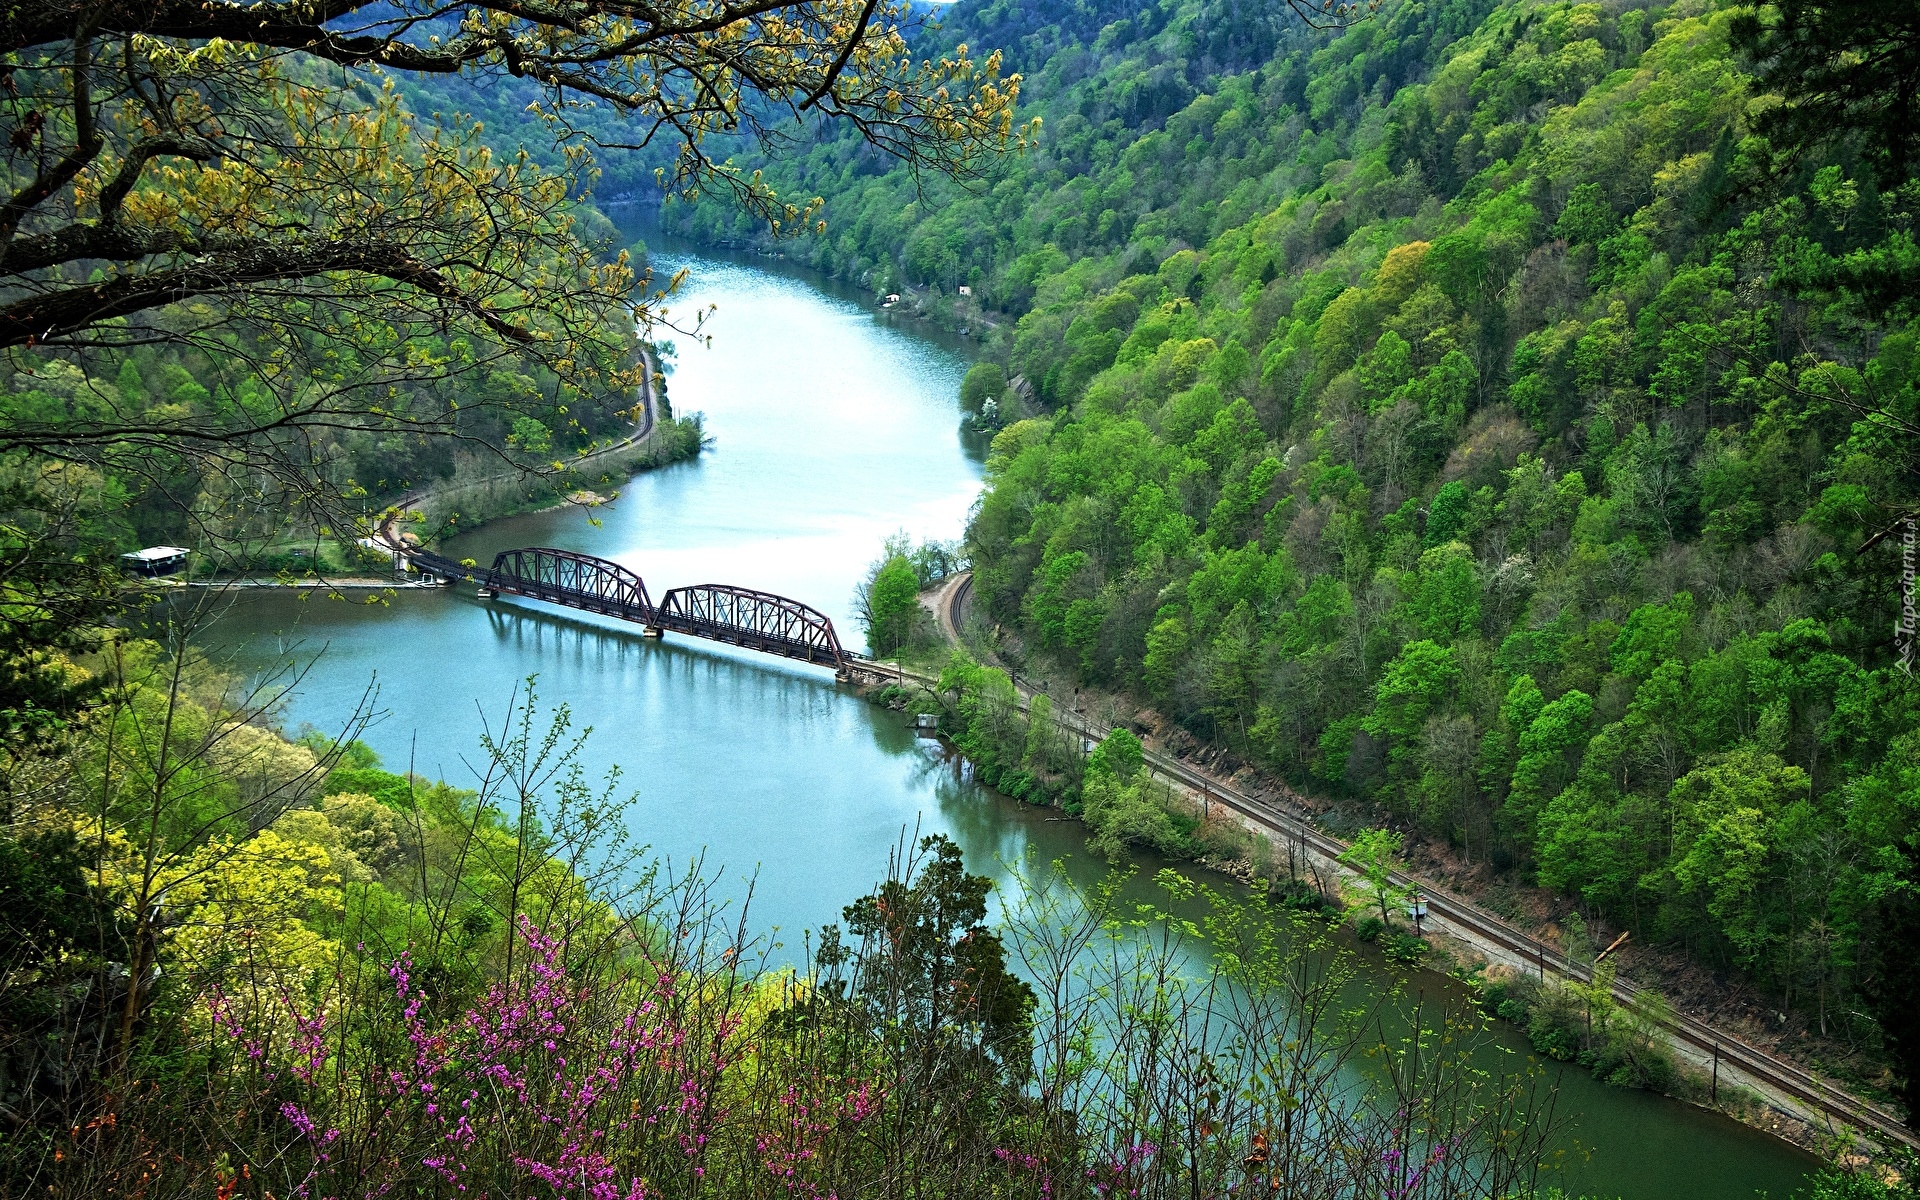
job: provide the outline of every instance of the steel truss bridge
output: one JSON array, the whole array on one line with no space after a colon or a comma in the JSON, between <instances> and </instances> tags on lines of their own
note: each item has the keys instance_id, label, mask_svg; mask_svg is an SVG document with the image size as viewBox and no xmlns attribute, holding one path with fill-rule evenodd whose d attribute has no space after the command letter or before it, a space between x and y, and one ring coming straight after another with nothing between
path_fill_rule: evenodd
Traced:
<instances>
[{"instance_id":1,"label":"steel truss bridge","mask_svg":"<svg viewBox=\"0 0 1920 1200\"><path fill-rule=\"evenodd\" d=\"M810 607L778 595L726 584L704 584L672 589L655 604L639 574L612 561L561 549L538 547L502 551L486 569L431 552L410 549L400 554L417 572L446 581L467 580L479 585L481 595L510 594L639 623L655 638L671 631L834 668L839 675L850 675L858 659L841 647L830 618Z\"/></svg>"}]
</instances>

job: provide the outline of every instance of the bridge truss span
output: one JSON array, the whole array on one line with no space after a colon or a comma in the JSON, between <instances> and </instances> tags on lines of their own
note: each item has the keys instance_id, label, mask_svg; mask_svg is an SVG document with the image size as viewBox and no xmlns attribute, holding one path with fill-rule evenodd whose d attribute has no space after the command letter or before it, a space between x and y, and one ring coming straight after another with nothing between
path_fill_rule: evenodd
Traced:
<instances>
[{"instance_id":1,"label":"bridge truss span","mask_svg":"<svg viewBox=\"0 0 1920 1200\"><path fill-rule=\"evenodd\" d=\"M655 611L653 626L821 664L843 667L848 657L839 644L831 620L814 608L777 595L731 585L703 584L669 590Z\"/></svg>"},{"instance_id":2,"label":"bridge truss span","mask_svg":"<svg viewBox=\"0 0 1920 1200\"><path fill-rule=\"evenodd\" d=\"M547 546L500 551L489 568L421 550L400 551L413 570L448 581L465 580L478 584L482 596L510 594L636 622L655 636L670 631L835 668L845 678L856 658L841 646L830 618L816 609L779 595L727 584L704 584L672 589L655 605L640 574L611 560Z\"/></svg>"},{"instance_id":3,"label":"bridge truss span","mask_svg":"<svg viewBox=\"0 0 1920 1200\"><path fill-rule=\"evenodd\" d=\"M643 579L633 571L610 560L554 548L536 547L502 551L494 560L486 586L496 590L649 624L654 608Z\"/></svg>"}]
</instances>

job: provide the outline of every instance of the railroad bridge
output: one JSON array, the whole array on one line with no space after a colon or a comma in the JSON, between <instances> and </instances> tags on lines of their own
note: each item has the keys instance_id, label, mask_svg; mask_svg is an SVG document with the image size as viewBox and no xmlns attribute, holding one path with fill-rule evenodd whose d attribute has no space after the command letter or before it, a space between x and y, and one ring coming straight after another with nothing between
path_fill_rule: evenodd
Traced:
<instances>
[{"instance_id":1,"label":"railroad bridge","mask_svg":"<svg viewBox=\"0 0 1920 1200\"><path fill-rule=\"evenodd\" d=\"M650 637L671 631L830 667L843 679L853 678L863 661L842 647L829 617L811 607L778 595L726 584L702 584L668 590L656 604L639 574L613 561L562 549L538 547L502 551L486 569L428 551L407 550L401 555L417 572L447 581L466 580L478 584L481 595L510 594L623 619L642 625Z\"/></svg>"}]
</instances>

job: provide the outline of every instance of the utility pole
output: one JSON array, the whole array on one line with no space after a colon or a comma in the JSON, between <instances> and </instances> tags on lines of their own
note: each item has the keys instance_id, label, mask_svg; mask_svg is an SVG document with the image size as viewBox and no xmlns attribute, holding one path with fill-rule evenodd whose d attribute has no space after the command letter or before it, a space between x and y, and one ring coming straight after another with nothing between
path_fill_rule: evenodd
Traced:
<instances>
[{"instance_id":1,"label":"utility pole","mask_svg":"<svg viewBox=\"0 0 1920 1200\"><path fill-rule=\"evenodd\" d=\"M1593 966L1597 967L1600 962L1620 946L1630 939L1630 930L1622 933L1593 960Z\"/></svg>"}]
</instances>

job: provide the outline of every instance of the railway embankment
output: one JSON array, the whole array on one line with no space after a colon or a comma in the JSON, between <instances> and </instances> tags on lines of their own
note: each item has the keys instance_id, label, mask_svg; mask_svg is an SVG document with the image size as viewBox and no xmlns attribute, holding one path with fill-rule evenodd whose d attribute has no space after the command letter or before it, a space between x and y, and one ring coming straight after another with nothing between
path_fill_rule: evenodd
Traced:
<instances>
[{"instance_id":1,"label":"railway embankment","mask_svg":"<svg viewBox=\"0 0 1920 1200\"><path fill-rule=\"evenodd\" d=\"M1650 1013L1674 1059L1697 1078L1710 1082L1701 1103L1809 1149L1832 1155L1920 1148L1920 1140L1895 1112L1700 1016L1651 999L1646 988L1615 976L1611 981L1612 1001L1633 1011ZM1307 864L1315 877L1338 887L1355 874L1342 860L1348 844L1315 821L1320 808L1283 781L1243 769L1225 778L1204 764L1171 753L1165 743L1151 736L1143 740L1146 765L1161 779L1214 811L1227 813L1256 837L1265 839L1283 857ZM1394 881L1426 898L1423 932L1441 944L1453 961L1499 967L1510 976L1530 976L1545 984L1595 986L1595 967L1430 878L1398 871ZM977 652L963 635L972 587L970 574L961 571L925 599L945 642ZM1082 706L1055 701L1052 718L1074 736L1097 742L1111 733ZM929 673L898 664L869 664L872 676L932 688L936 682ZM1024 710L1039 690L1029 679L1016 678L1016 693Z\"/></svg>"}]
</instances>

